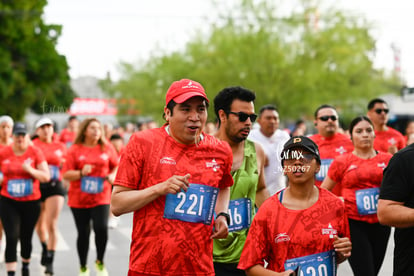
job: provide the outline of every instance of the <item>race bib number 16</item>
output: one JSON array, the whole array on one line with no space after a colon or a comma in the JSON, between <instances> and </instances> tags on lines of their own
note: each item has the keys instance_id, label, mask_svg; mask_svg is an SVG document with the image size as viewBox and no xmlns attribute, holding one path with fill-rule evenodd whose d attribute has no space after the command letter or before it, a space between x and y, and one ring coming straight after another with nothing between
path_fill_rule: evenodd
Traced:
<instances>
[{"instance_id":1,"label":"race bib number 16","mask_svg":"<svg viewBox=\"0 0 414 276\"><path fill-rule=\"evenodd\" d=\"M175 219L188 222L199 223L203 223L207 225L211 224L212 219L219 189L217 188L199 184L191 184L186 192L180 192L176 194L167 194L166 199L164 213L164 218L171 219Z\"/></svg>"}]
</instances>

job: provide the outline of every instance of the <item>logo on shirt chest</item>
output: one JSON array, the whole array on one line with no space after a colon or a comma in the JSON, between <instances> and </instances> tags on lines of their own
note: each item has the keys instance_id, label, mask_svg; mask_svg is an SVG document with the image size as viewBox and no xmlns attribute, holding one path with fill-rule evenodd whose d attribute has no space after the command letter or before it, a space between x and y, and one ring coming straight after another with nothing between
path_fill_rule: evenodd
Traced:
<instances>
[{"instance_id":1,"label":"logo on shirt chest","mask_svg":"<svg viewBox=\"0 0 414 276\"><path fill-rule=\"evenodd\" d=\"M174 158L170 157L164 157L160 159L160 164L172 165L176 165L176 160L175 162Z\"/></svg>"},{"instance_id":2,"label":"logo on shirt chest","mask_svg":"<svg viewBox=\"0 0 414 276\"><path fill-rule=\"evenodd\" d=\"M347 170L348 172L352 170L356 169L359 167L357 165L351 164L348 168Z\"/></svg>"},{"instance_id":3,"label":"logo on shirt chest","mask_svg":"<svg viewBox=\"0 0 414 276\"><path fill-rule=\"evenodd\" d=\"M106 153L102 153L100 156L101 159L105 161L109 159L109 157Z\"/></svg>"},{"instance_id":4,"label":"logo on shirt chest","mask_svg":"<svg viewBox=\"0 0 414 276\"><path fill-rule=\"evenodd\" d=\"M215 173L220 167L220 165L216 162L214 158L213 158L211 162L206 162L206 167L208 168L212 168Z\"/></svg>"},{"instance_id":5,"label":"logo on shirt chest","mask_svg":"<svg viewBox=\"0 0 414 276\"><path fill-rule=\"evenodd\" d=\"M289 242L290 240L290 238L288 234L286 233L280 233L276 236L275 241L275 243L285 242Z\"/></svg>"},{"instance_id":6,"label":"logo on shirt chest","mask_svg":"<svg viewBox=\"0 0 414 276\"><path fill-rule=\"evenodd\" d=\"M340 147L335 149L335 151L341 155L345 153L346 152L348 151L342 146L340 146Z\"/></svg>"},{"instance_id":7,"label":"logo on shirt chest","mask_svg":"<svg viewBox=\"0 0 414 276\"><path fill-rule=\"evenodd\" d=\"M63 152L59 149L55 151L54 150L54 154L58 157L61 157L63 154Z\"/></svg>"},{"instance_id":8,"label":"logo on shirt chest","mask_svg":"<svg viewBox=\"0 0 414 276\"><path fill-rule=\"evenodd\" d=\"M322 235L329 235L329 238L333 238L334 235L337 235L337 230L333 228L331 224L329 222L328 228L322 228Z\"/></svg>"},{"instance_id":9,"label":"logo on shirt chest","mask_svg":"<svg viewBox=\"0 0 414 276\"><path fill-rule=\"evenodd\" d=\"M398 142L393 138L390 138L387 142L392 145L394 145Z\"/></svg>"},{"instance_id":10,"label":"logo on shirt chest","mask_svg":"<svg viewBox=\"0 0 414 276\"><path fill-rule=\"evenodd\" d=\"M386 165L383 161L382 163L378 163L377 165L378 167L383 169L384 170L386 166Z\"/></svg>"}]
</instances>

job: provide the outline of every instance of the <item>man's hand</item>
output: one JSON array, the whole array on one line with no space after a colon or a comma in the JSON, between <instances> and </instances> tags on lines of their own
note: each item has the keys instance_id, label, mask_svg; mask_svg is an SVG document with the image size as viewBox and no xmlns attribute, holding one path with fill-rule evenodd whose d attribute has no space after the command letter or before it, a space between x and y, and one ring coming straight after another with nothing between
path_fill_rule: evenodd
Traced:
<instances>
[{"instance_id":1,"label":"man's hand","mask_svg":"<svg viewBox=\"0 0 414 276\"><path fill-rule=\"evenodd\" d=\"M222 239L227 237L228 235L228 227L226 219L224 216L219 216L219 217L215 219L214 224L213 233L211 237L209 238L214 239Z\"/></svg>"},{"instance_id":2,"label":"man's hand","mask_svg":"<svg viewBox=\"0 0 414 276\"><path fill-rule=\"evenodd\" d=\"M183 176L175 175L171 177L165 181L159 184L160 186L160 194L162 195L171 194L175 194L183 190L184 191L186 192L190 184L188 180L189 179L191 175L187 174Z\"/></svg>"}]
</instances>

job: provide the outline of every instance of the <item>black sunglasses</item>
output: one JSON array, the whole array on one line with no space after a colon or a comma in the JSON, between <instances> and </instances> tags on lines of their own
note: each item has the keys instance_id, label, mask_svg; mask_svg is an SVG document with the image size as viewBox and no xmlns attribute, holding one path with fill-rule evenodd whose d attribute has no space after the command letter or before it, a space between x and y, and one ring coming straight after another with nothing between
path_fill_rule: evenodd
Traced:
<instances>
[{"instance_id":1,"label":"black sunglasses","mask_svg":"<svg viewBox=\"0 0 414 276\"><path fill-rule=\"evenodd\" d=\"M240 122L244 122L249 118L252 123L256 121L257 115L255 114L249 114L242 112L233 112L229 111L228 114L233 114L237 116L238 116L238 118Z\"/></svg>"},{"instance_id":2,"label":"black sunglasses","mask_svg":"<svg viewBox=\"0 0 414 276\"><path fill-rule=\"evenodd\" d=\"M330 118L332 121L336 121L337 119L337 117L333 115L329 116L322 116L317 119L319 119L323 121L328 121Z\"/></svg>"},{"instance_id":3,"label":"black sunglasses","mask_svg":"<svg viewBox=\"0 0 414 276\"><path fill-rule=\"evenodd\" d=\"M383 112L386 114L388 114L389 110L390 109L377 109L373 110L378 114L381 114Z\"/></svg>"}]
</instances>

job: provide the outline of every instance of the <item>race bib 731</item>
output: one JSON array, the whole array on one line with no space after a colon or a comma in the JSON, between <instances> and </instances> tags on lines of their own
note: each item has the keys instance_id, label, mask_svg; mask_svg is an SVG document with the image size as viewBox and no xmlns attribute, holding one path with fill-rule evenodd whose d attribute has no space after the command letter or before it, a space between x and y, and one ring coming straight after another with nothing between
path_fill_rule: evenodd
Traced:
<instances>
[{"instance_id":1,"label":"race bib 731","mask_svg":"<svg viewBox=\"0 0 414 276\"><path fill-rule=\"evenodd\" d=\"M102 177L93 177L85 176L81 178L81 191L86 193L93 194L101 193L103 190L104 178Z\"/></svg>"}]
</instances>

